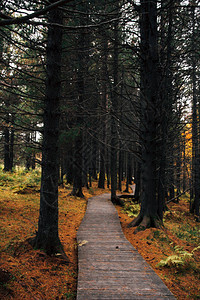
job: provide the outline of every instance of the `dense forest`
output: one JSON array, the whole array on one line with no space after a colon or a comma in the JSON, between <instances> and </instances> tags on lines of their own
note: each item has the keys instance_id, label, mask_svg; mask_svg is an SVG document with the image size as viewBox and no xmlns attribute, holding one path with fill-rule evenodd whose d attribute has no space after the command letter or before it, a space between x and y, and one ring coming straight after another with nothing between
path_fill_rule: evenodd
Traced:
<instances>
[{"instance_id":1,"label":"dense forest","mask_svg":"<svg viewBox=\"0 0 200 300\"><path fill-rule=\"evenodd\" d=\"M37 248L44 248L48 254L63 252L58 235L58 186L65 181L74 186L70 194L84 198L83 187L91 187L93 179L98 180L99 188L111 187L111 198L114 203L121 203L117 195L117 190L122 191L122 182L126 181L126 190L133 180L136 184L135 199L141 203L140 213L128 226L138 226L138 230L150 227L159 227L163 220L163 213L170 201L177 201L182 194L190 191L190 211L194 216L195 220L199 222L200 190L200 151L199 124L200 116L199 87L200 36L199 32L200 4L198 0L122 1L118 0L100 1L41 0L33 1L7 0L1 2L0 25L0 116L0 156L4 172L9 172L22 164L28 169L42 168L40 199L40 212L37 235L30 242Z\"/></svg>"},{"instance_id":2,"label":"dense forest","mask_svg":"<svg viewBox=\"0 0 200 300\"><path fill-rule=\"evenodd\" d=\"M1 0L0 5L0 235L1 266L0 271L0 299L75 299L77 283L77 248L81 246L76 242L77 231L86 211L88 198L107 193L118 212L124 235L156 272L178 299L199 299L200 241L200 48L200 0L194 0L41 0Z\"/></svg>"}]
</instances>

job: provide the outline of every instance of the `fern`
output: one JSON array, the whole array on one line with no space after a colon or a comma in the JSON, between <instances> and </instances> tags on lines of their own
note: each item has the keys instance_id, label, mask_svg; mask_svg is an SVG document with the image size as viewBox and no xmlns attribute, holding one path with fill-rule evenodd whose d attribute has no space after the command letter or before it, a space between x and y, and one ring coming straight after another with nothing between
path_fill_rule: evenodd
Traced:
<instances>
[{"instance_id":1,"label":"fern","mask_svg":"<svg viewBox=\"0 0 200 300\"><path fill-rule=\"evenodd\" d=\"M200 246L197 247L192 250L192 254L196 253L195 252L200 250Z\"/></svg>"},{"instance_id":2,"label":"fern","mask_svg":"<svg viewBox=\"0 0 200 300\"><path fill-rule=\"evenodd\" d=\"M128 204L126 203L123 209L124 214L125 213L130 217L136 217L138 214L140 209L140 205L138 204Z\"/></svg>"},{"instance_id":3,"label":"fern","mask_svg":"<svg viewBox=\"0 0 200 300\"><path fill-rule=\"evenodd\" d=\"M182 267L186 267L190 266L191 262L195 261L194 260L193 255L193 253L195 249L191 253L184 250L178 246L177 245L174 249L177 253L177 254L169 256L164 260L162 260L156 265L159 267L174 267L178 268ZM200 248L200 247L196 247L199 248Z\"/></svg>"},{"instance_id":4,"label":"fern","mask_svg":"<svg viewBox=\"0 0 200 300\"><path fill-rule=\"evenodd\" d=\"M182 259L183 258L179 258L181 257L177 255L173 255L168 257L164 260L161 260L158 264L157 266L162 267L167 267L174 266L176 267L181 265L181 267L184 263Z\"/></svg>"}]
</instances>

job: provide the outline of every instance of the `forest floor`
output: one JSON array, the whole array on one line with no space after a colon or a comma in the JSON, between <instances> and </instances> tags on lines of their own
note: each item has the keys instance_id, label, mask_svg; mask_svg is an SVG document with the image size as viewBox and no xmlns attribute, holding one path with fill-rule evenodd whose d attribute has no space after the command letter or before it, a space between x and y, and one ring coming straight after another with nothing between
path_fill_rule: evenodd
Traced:
<instances>
[{"instance_id":1,"label":"forest floor","mask_svg":"<svg viewBox=\"0 0 200 300\"><path fill-rule=\"evenodd\" d=\"M26 239L34 235L36 230L39 213L39 191L35 184L39 180L30 173L18 176L13 181L13 174L0 176L0 233L1 237L0 244L1 257L0 274L0 299L22 299L55 300L75 299L76 295L77 269L77 250L76 233L85 212L88 198L98 194L109 192L109 190L98 189L95 181L93 187L88 190L84 188L85 199L68 196L71 190L70 185L59 189L59 230L60 238L70 262L67 266L59 257L57 258L49 257L42 252L31 248ZM127 225L138 212L139 206L128 201L123 208L117 206L117 208L124 233L127 238L161 278L178 299L200 299L200 247L200 224L195 222L193 217L188 213L188 198L183 198L177 203L169 203L169 210L165 215L165 229L148 229L133 235L134 228L127 228Z\"/></svg>"}]
</instances>

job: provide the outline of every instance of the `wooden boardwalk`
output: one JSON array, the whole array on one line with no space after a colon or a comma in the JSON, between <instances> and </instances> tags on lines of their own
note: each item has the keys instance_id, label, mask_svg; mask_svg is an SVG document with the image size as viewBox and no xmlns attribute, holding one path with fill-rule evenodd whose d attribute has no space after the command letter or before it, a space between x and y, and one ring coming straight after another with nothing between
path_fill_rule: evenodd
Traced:
<instances>
[{"instance_id":1,"label":"wooden boardwalk","mask_svg":"<svg viewBox=\"0 0 200 300\"><path fill-rule=\"evenodd\" d=\"M117 212L115 208L109 199L109 194L102 195L93 197L89 199L86 213L77 234L78 246L78 275L77 300L110 299L176 299L173 295L161 280L131 244L126 239L122 231Z\"/></svg>"}]
</instances>

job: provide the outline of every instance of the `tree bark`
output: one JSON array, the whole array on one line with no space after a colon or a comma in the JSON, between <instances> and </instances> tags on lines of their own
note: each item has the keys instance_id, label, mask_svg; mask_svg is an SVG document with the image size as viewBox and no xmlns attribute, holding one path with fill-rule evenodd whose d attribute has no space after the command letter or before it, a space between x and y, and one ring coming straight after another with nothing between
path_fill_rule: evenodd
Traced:
<instances>
[{"instance_id":1,"label":"tree bark","mask_svg":"<svg viewBox=\"0 0 200 300\"><path fill-rule=\"evenodd\" d=\"M111 199L113 202L117 202L116 189L117 191L117 148L118 144L117 133L118 120L117 122L118 104L118 60L119 52L118 45L119 41L118 36L118 20L116 20L114 26L114 43L113 64L113 91L111 91L111 99L112 103L111 112L111 140L110 159L110 163L111 185ZM118 2L117 1L117 6L118 6Z\"/></svg>"},{"instance_id":2,"label":"tree bark","mask_svg":"<svg viewBox=\"0 0 200 300\"><path fill-rule=\"evenodd\" d=\"M9 114L6 114L4 130L4 171L8 172L10 169L10 139L9 122Z\"/></svg>"},{"instance_id":3,"label":"tree bark","mask_svg":"<svg viewBox=\"0 0 200 300\"><path fill-rule=\"evenodd\" d=\"M53 255L60 253L66 259L67 259L60 241L58 231L58 189L59 167L59 153L58 149L59 127L60 111L59 107L61 88L61 64L62 42L62 28L54 25L55 23L62 24L62 13L60 9L57 8L50 12L49 11L48 20L50 24L48 28L47 49L46 88L46 92L44 106L44 128L43 139L42 162L42 175L41 182L40 205L40 212L38 226L38 230L35 238L29 241L36 248L42 249L44 251L49 255Z\"/></svg>"},{"instance_id":4,"label":"tree bark","mask_svg":"<svg viewBox=\"0 0 200 300\"><path fill-rule=\"evenodd\" d=\"M159 215L159 205L157 195L156 177L157 151L157 106L159 103L159 99L158 64L159 66L158 49L157 22L157 1L155 0L151 1L141 0L140 20L141 40L141 125L142 147L141 177L142 183L141 210L139 216L131 222L129 226L138 226L137 231L142 230L148 227L158 227L162 221L162 215Z\"/></svg>"},{"instance_id":5,"label":"tree bark","mask_svg":"<svg viewBox=\"0 0 200 300\"><path fill-rule=\"evenodd\" d=\"M196 26L195 3L196 1L194 0L193 3L194 6L191 8L192 18L192 77L193 91L192 122L192 137L193 159L193 164L192 162L193 170L193 182L194 198L194 202L192 206L192 210L191 211L196 215L198 220L199 220L199 216L200 214L199 210L200 204L200 170L199 172L200 165L199 140L198 136L197 119L197 61L195 51Z\"/></svg>"},{"instance_id":6,"label":"tree bark","mask_svg":"<svg viewBox=\"0 0 200 300\"><path fill-rule=\"evenodd\" d=\"M102 48L103 46L102 53L102 65L101 69L102 79L102 91L101 104L103 111L104 115L100 116L100 120L102 125L101 130L102 131L101 138L102 142L100 142L100 170L98 186L100 188L105 188L105 177L106 169L105 165L106 161L106 145L105 147L106 141L106 121L105 116L107 100L107 90L108 72L107 67L108 43L106 35L102 33L102 44L103 42Z\"/></svg>"}]
</instances>

